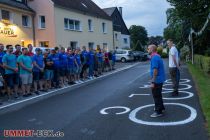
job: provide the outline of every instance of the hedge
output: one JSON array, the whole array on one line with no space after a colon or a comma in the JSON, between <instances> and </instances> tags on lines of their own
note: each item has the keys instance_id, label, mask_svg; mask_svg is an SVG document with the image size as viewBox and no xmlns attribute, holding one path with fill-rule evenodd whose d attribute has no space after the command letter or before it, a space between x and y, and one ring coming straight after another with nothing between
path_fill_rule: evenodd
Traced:
<instances>
[{"instance_id":1,"label":"hedge","mask_svg":"<svg viewBox=\"0 0 210 140\"><path fill-rule=\"evenodd\" d=\"M200 55L195 55L194 60L195 65L199 68L206 74L208 74L206 75L210 74L210 57L208 57Z\"/></svg>"}]
</instances>

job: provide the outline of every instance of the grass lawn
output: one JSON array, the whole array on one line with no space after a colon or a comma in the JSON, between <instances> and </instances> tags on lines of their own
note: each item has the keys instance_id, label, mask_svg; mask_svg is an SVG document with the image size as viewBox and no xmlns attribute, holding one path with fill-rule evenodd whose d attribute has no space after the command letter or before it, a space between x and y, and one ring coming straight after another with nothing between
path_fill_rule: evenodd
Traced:
<instances>
[{"instance_id":1,"label":"grass lawn","mask_svg":"<svg viewBox=\"0 0 210 140\"><path fill-rule=\"evenodd\" d=\"M210 75L204 75L204 73L193 65L192 64L188 64L188 67L190 72L193 77L194 81L196 84L197 88L200 101L202 108L203 111L207 122L208 128L208 133L210 137Z\"/></svg>"}]
</instances>

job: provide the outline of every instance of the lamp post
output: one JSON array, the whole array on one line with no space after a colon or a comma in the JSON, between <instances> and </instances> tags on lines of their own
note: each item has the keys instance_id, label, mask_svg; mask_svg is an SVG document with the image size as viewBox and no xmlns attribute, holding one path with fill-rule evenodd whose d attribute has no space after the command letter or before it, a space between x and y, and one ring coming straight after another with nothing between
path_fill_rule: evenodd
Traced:
<instances>
[{"instance_id":1,"label":"lamp post","mask_svg":"<svg viewBox=\"0 0 210 140\"><path fill-rule=\"evenodd\" d=\"M192 57L192 64L194 64L194 51L193 42L193 38L192 33L193 35L193 29L191 27L190 36L191 45Z\"/></svg>"}]
</instances>

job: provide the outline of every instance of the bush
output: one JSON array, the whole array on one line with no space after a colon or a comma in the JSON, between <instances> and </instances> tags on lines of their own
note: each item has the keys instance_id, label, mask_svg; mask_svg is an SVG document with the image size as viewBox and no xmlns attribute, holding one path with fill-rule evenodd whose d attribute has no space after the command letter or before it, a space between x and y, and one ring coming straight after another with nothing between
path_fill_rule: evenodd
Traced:
<instances>
[{"instance_id":1,"label":"bush","mask_svg":"<svg viewBox=\"0 0 210 140\"><path fill-rule=\"evenodd\" d=\"M163 51L161 57L164 58L168 58L168 54L164 52Z\"/></svg>"},{"instance_id":2,"label":"bush","mask_svg":"<svg viewBox=\"0 0 210 140\"><path fill-rule=\"evenodd\" d=\"M162 56L163 51L163 47L159 46L157 49L157 53Z\"/></svg>"},{"instance_id":3,"label":"bush","mask_svg":"<svg viewBox=\"0 0 210 140\"><path fill-rule=\"evenodd\" d=\"M210 74L210 57L208 57L200 55L195 55L194 60L194 64L206 74Z\"/></svg>"}]
</instances>

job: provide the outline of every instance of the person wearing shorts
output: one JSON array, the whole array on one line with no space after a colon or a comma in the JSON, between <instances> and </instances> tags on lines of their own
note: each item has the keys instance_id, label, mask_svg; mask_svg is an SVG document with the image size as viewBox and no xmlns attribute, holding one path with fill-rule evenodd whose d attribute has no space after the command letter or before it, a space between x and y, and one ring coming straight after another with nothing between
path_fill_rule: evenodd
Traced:
<instances>
[{"instance_id":1,"label":"person wearing shorts","mask_svg":"<svg viewBox=\"0 0 210 140\"><path fill-rule=\"evenodd\" d=\"M59 54L55 52L57 51L55 50L51 50L51 55L50 53L49 60L50 58L53 62L53 85L55 88L59 88L60 84L59 85L60 71L60 63Z\"/></svg>"},{"instance_id":2,"label":"person wearing shorts","mask_svg":"<svg viewBox=\"0 0 210 140\"><path fill-rule=\"evenodd\" d=\"M53 62L51 58L49 56L48 52L44 52L44 65L45 63L44 72L45 86L45 90L51 89L51 86L52 82L51 82L53 79Z\"/></svg>"},{"instance_id":3,"label":"person wearing shorts","mask_svg":"<svg viewBox=\"0 0 210 140\"><path fill-rule=\"evenodd\" d=\"M9 101L12 97L11 98L12 94L11 88L12 89L14 89L14 92L15 98L18 98L18 93L19 77L18 70L17 59L15 55L11 53L13 52L13 47L12 45L8 45L6 46L7 50L7 54L4 55L2 60L4 68L5 68L5 79L7 86L7 90Z\"/></svg>"},{"instance_id":4,"label":"person wearing shorts","mask_svg":"<svg viewBox=\"0 0 210 140\"><path fill-rule=\"evenodd\" d=\"M64 87L65 82L67 78L66 79L67 73L67 54L65 52L65 48L63 47L61 47L61 51L59 55L60 63L60 75L61 87Z\"/></svg>"},{"instance_id":5,"label":"person wearing shorts","mask_svg":"<svg viewBox=\"0 0 210 140\"><path fill-rule=\"evenodd\" d=\"M77 83L81 83L82 81L80 79L80 75L82 68L81 60L79 52L80 52L79 48L78 47L75 51L75 57L76 61L75 65L76 63L75 68L75 82Z\"/></svg>"},{"instance_id":6,"label":"person wearing shorts","mask_svg":"<svg viewBox=\"0 0 210 140\"><path fill-rule=\"evenodd\" d=\"M102 52L100 48L98 54L97 52L98 64L98 74L101 75L102 75L103 63L103 57L104 57Z\"/></svg>"},{"instance_id":7,"label":"person wearing shorts","mask_svg":"<svg viewBox=\"0 0 210 140\"><path fill-rule=\"evenodd\" d=\"M73 56L73 51L71 50L68 51L68 57L67 55L68 61L67 65L68 73L68 78L69 84L68 82L69 85L74 84L74 79L75 81L74 77L75 79L75 68L76 60L74 54Z\"/></svg>"},{"instance_id":8,"label":"person wearing shorts","mask_svg":"<svg viewBox=\"0 0 210 140\"><path fill-rule=\"evenodd\" d=\"M33 65L33 77L34 91L38 96L39 94L39 93L37 85L39 84L40 90L43 91L43 84L44 80L43 82L44 66L43 55L41 55L41 50L40 48L36 48L35 50L36 54L32 57Z\"/></svg>"},{"instance_id":9,"label":"person wearing shorts","mask_svg":"<svg viewBox=\"0 0 210 140\"><path fill-rule=\"evenodd\" d=\"M30 96L31 95L30 91L32 82L33 81L32 68L33 68L32 65L32 61L31 57L27 56L28 50L27 48L22 48L22 55L19 56L17 62L19 63L20 71L20 76L22 84L21 86L22 88L23 96L26 97Z\"/></svg>"},{"instance_id":10,"label":"person wearing shorts","mask_svg":"<svg viewBox=\"0 0 210 140\"><path fill-rule=\"evenodd\" d=\"M82 47L83 51L81 53L82 69L80 77L83 78L84 81L86 77L87 79L87 75L88 63L88 53L86 49L86 46L84 46Z\"/></svg>"}]
</instances>

